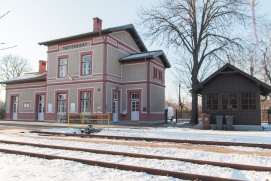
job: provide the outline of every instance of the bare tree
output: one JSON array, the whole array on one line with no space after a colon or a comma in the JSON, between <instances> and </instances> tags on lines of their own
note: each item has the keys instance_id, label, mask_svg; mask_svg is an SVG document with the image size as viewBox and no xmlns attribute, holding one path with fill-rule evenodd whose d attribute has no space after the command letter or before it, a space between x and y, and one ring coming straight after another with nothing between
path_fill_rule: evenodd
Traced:
<instances>
[{"instance_id":1,"label":"bare tree","mask_svg":"<svg viewBox=\"0 0 271 181\"><path fill-rule=\"evenodd\" d=\"M17 56L11 55L7 55L1 58L0 59L0 80L4 80L12 78L19 76L23 73L25 73L31 71L32 69L27 59Z\"/></svg>"},{"instance_id":2,"label":"bare tree","mask_svg":"<svg viewBox=\"0 0 271 181\"><path fill-rule=\"evenodd\" d=\"M190 56L186 58L186 65L188 70L191 74L191 88L199 84L198 76L201 69L204 66L212 67L222 60L224 60L229 52L242 47L243 33L244 28L242 29L250 17L245 13L250 13L250 2L246 0L164 0L154 6L147 8L141 8L139 11L139 19L137 23L140 27L141 25L146 32L142 35L147 38L152 42L157 42L173 48L176 51L180 53L185 53ZM192 92L192 114L191 123L198 124L198 95Z\"/></svg>"},{"instance_id":3,"label":"bare tree","mask_svg":"<svg viewBox=\"0 0 271 181\"><path fill-rule=\"evenodd\" d=\"M14 45L12 46L2 47L0 46L0 50L4 50L16 47L18 45ZM0 16L0 20L1 19L7 15L7 14L11 12L9 11L4 14ZM2 42L1 43L0 41L0 45L4 45L6 44Z\"/></svg>"},{"instance_id":4,"label":"bare tree","mask_svg":"<svg viewBox=\"0 0 271 181\"><path fill-rule=\"evenodd\" d=\"M0 119L4 119L5 117L5 102L0 99Z\"/></svg>"},{"instance_id":5,"label":"bare tree","mask_svg":"<svg viewBox=\"0 0 271 181\"><path fill-rule=\"evenodd\" d=\"M257 77L262 74L262 71L260 67L259 56L259 50L257 44L256 44L253 42L248 42L247 40L246 44L247 43L243 50L234 52L227 57L229 58L225 60L225 63L230 63L234 65L239 68L245 72L252 74Z\"/></svg>"},{"instance_id":6,"label":"bare tree","mask_svg":"<svg viewBox=\"0 0 271 181\"><path fill-rule=\"evenodd\" d=\"M259 30L260 28L259 34L260 32L259 40L257 45L258 49L258 61L260 66L260 70L263 70L263 78L266 83L271 84L271 24L270 20L266 20L262 22L264 23L262 25L261 23Z\"/></svg>"},{"instance_id":7,"label":"bare tree","mask_svg":"<svg viewBox=\"0 0 271 181\"><path fill-rule=\"evenodd\" d=\"M237 52L231 55L231 59L234 60L234 64L237 64L238 67L247 72L250 72L250 68L254 69L253 70L253 76L254 76L260 79L266 83L271 84L271 21L265 18L266 17L261 17L258 22L258 31L256 39L252 36L253 40L249 41L243 51Z\"/></svg>"}]
</instances>

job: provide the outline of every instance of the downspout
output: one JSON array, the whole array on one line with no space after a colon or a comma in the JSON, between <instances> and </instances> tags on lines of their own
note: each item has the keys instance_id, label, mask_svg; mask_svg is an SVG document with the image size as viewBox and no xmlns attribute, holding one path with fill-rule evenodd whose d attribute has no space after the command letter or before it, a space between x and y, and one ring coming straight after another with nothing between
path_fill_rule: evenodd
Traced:
<instances>
[{"instance_id":1,"label":"downspout","mask_svg":"<svg viewBox=\"0 0 271 181\"><path fill-rule=\"evenodd\" d=\"M147 61L146 59L147 55L145 58L145 62L147 63L147 121L149 125L149 121L150 107L150 61Z\"/></svg>"},{"instance_id":2,"label":"downspout","mask_svg":"<svg viewBox=\"0 0 271 181\"><path fill-rule=\"evenodd\" d=\"M106 100L106 79L107 75L106 77L107 71L106 72L107 68L107 47L105 42L105 38L102 36L101 31L100 29L99 34L102 37L103 41L103 51L104 49L103 56L104 54L103 61L103 65L104 63L103 68L103 88L102 105L103 108L102 113L104 113L105 114L107 109Z\"/></svg>"}]
</instances>

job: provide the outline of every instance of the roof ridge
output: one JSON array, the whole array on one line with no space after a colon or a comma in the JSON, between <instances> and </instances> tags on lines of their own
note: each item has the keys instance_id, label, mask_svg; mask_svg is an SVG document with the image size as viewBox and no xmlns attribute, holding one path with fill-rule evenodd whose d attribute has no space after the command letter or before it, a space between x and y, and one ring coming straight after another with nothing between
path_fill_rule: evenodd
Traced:
<instances>
[{"instance_id":1,"label":"roof ridge","mask_svg":"<svg viewBox=\"0 0 271 181\"><path fill-rule=\"evenodd\" d=\"M244 71L229 63L226 63L226 64L216 71L209 76L204 80L197 85L193 87L190 91L191 92L197 92L203 85L207 83L215 77L222 72L227 68L231 68L236 72L249 79L257 83L262 86L271 90L271 86L260 80L255 77L252 76Z\"/></svg>"},{"instance_id":2,"label":"roof ridge","mask_svg":"<svg viewBox=\"0 0 271 181\"><path fill-rule=\"evenodd\" d=\"M62 42L84 38L99 35L107 34L118 31L125 30L129 31L130 34L133 39L137 45L141 52L142 51L146 51L147 49L138 33L135 28L133 24L128 24L126 25L118 26L100 30L101 31L94 31L80 34L69 36L64 37L47 41L37 43L40 45L44 45L46 46Z\"/></svg>"}]
</instances>

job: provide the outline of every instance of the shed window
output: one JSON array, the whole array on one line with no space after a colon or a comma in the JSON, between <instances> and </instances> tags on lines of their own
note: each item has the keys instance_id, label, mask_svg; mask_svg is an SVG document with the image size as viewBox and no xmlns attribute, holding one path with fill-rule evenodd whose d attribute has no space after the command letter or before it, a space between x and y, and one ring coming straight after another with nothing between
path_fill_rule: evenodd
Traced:
<instances>
[{"instance_id":1,"label":"shed window","mask_svg":"<svg viewBox=\"0 0 271 181\"><path fill-rule=\"evenodd\" d=\"M233 94L227 93L229 94L222 94L222 110L237 110L237 94Z\"/></svg>"},{"instance_id":2,"label":"shed window","mask_svg":"<svg viewBox=\"0 0 271 181\"><path fill-rule=\"evenodd\" d=\"M242 110L256 110L256 94L254 93L242 93Z\"/></svg>"},{"instance_id":3,"label":"shed window","mask_svg":"<svg viewBox=\"0 0 271 181\"><path fill-rule=\"evenodd\" d=\"M207 94L206 97L206 110L218 110L218 94Z\"/></svg>"}]
</instances>

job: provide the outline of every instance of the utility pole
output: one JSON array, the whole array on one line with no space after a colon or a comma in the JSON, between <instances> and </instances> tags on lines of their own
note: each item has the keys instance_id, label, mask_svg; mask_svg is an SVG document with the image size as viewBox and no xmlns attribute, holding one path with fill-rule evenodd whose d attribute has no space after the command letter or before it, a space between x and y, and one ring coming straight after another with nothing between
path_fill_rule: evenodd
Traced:
<instances>
[{"instance_id":1,"label":"utility pole","mask_svg":"<svg viewBox=\"0 0 271 181\"><path fill-rule=\"evenodd\" d=\"M179 84L179 112L181 109L181 97L180 92L181 84Z\"/></svg>"}]
</instances>

